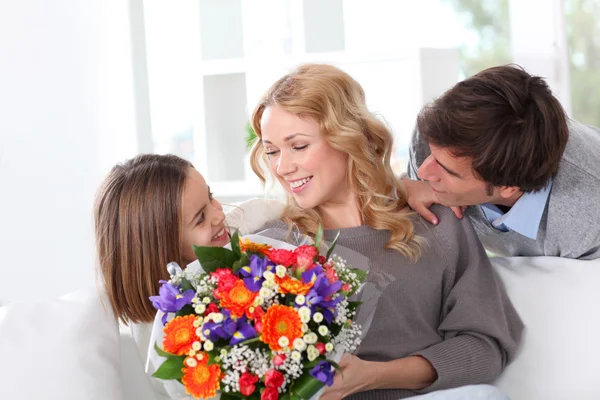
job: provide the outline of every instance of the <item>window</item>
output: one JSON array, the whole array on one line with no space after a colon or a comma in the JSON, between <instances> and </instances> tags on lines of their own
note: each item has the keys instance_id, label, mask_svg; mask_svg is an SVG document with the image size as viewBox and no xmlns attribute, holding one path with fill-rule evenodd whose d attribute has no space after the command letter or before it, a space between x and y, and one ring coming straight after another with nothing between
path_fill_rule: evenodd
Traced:
<instances>
[{"instance_id":1,"label":"window","mask_svg":"<svg viewBox=\"0 0 600 400\"><path fill-rule=\"evenodd\" d=\"M557 44L562 34L556 22L563 12L556 5L565 1L571 51L571 76L575 116L593 123L600 101L585 103L594 85L585 82L598 74L596 55L588 49L598 47L598 6L595 0L481 0L423 0L416 2L380 0L186 0L167 2L160 0L144 0L142 13L145 26L145 60L147 64L151 128L149 133L154 151L171 152L190 159L211 184L217 197L226 201L235 201L262 194L262 188L249 166L246 141L249 116L261 95L276 80L298 64L306 62L326 62L339 66L357 79L365 89L369 109L384 118L394 133L396 149L394 162L399 173L405 168L407 149L417 113L423 105L441 94L458 80L485 68L514 61L520 63L533 73L547 76L561 98L568 102L569 83L555 66L566 60L566 51ZM538 36L532 35L530 22L532 9L537 15Z\"/></svg>"},{"instance_id":2,"label":"window","mask_svg":"<svg viewBox=\"0 0 600 400\"><path fill-rule=\"evenodd\" d=\"M569 50L568 55L571 92L571 103L572 117L583 123L600 127L600 23L600 3L596 0L565 0L565 16L566 38Z\"/></svg>"}]
</instances>

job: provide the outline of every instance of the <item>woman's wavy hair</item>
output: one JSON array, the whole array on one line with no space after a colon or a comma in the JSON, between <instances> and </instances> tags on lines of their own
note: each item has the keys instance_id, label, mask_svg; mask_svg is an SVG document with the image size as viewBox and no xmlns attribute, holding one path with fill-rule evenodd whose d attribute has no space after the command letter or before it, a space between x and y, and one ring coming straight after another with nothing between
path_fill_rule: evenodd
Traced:
<instances>
[{"instance_id":1,"label":"woman's wavy hair","mask_svg":"<svg viewBox=\"0 0 600 400\"><path fill-rule=\"evenodd\" d=\"M173 261L185 266L181 245L182 239L181 218L182 196L185 182L191 163L174 155L143 154L114 167L104 181L96 196L94 208L95 234L100 274L116 317L126 324L153 321L156 311L148 297L159 293L159 280L169 280L166 264Z\"/></svg>"},{"instance_id":2,"label":"woman's wavy hair","mask_svg":"<svg viewBox=\"0 0 600 400\"><path fill-rule=\"evenodd\" d=\"M375 229L391 231L391 237L386 247L397 251L414 260L419 256L420 242L414 233L414 228L409 214L398 212L407 206L404 188L392 170L390 160L392 149L393 137L386 125L369 111L366 105L364 91L358 82L346 73L334 66L318 64L302 65L273 84L260 100L252 115L251 124L258 138L254 144L251 153L251 167L260 179L265 182L263 166L267 159L262 141L261 120L264 110L268 107L277 107L304 118L312 118L320 124L323 136L333 148L348 155L346 172L349 186L357 195L364 223ZM282 216L283 221L312 236L316 233L322 217L313 209L302 209L288 192L287 205ZM397 193L397 188L401 188L401 197Z\"/></svg>"}]
</instances>

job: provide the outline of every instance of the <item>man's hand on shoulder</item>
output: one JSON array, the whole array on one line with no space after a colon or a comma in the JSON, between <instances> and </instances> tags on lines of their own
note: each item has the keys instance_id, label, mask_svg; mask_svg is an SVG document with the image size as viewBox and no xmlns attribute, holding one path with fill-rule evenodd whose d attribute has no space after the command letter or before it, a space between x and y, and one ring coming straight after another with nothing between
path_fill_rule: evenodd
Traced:
<instances>
[{"instance_id":1,"label":"man's hand on shoulder","mask_svg":"<svg viewBox=\"0 0 600 400\"><path fill-rule=\"evenodd\" d=\"M400 181L404 184L407 194L407 202L412 209L432 224L437 225L439 221L435 214L428 209L434 204L441 204L438 200L428 182L423 181L411 180L407 178L404 178ZM464 209L466 209L466 206L462 207L450 207L454 213L458 218L462 218ZM399 191L397 195L402 195Z\"/></svg>"}]
</instances>

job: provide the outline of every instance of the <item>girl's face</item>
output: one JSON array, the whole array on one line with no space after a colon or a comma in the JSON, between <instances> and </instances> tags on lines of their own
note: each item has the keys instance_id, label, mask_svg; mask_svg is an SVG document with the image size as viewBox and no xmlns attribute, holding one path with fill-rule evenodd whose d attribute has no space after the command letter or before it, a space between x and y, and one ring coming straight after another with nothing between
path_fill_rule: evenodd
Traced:
<instances>
[{"instance_id":1,"label":"girl's face","mask_svg":"<svg viewBox=\"0 0 600 400\"><path fill-rule=\"evenodd\" d=\"M209 188L201 174L193 168L189 168L188 174L184 186L182 201L182 206L183 256L188 263L196 259L192 245L221 247L229 243L229 237L224 224L225 216L221 205L217 200L213 198Z\"/></svg>"},{"instance_id":2,"label":"girl's face","mask_svg":"<svg viewBox=\"0 0 600 400\"><path fill-rule=\"evenodd\" d=\"M307 209L319 207L329 203L344 203L348 196L349 190L346 179L347 162L348 158L346 154L333 148L321 133L321 129L318 122L310 118L302 118L277 107L267 107L264 111L261 121L262 141L269 160L269 165L272 172L277 178L286 191L292 195L300 207Z\"/></svg>"}]
</instances>

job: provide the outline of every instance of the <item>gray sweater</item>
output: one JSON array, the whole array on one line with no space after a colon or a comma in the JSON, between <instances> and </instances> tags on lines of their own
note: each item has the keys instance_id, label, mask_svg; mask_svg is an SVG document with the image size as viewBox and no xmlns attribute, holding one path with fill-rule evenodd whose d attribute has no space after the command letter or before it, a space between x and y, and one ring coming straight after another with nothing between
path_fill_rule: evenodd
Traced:
<instances>
[{"instance_id":1,"label":"gray sweater","mask_svg":"<svg viewBox=\"0 0 600 400\"><path fill-rule=\"evenodd\" d=\"M360 299L376 305L371 324L357 353L360 358L373 361L388 361L417 354L429 360L437 372L438 379L423 391L401 390L377 390L359 393L349 398L354 399L400 399L436 390L471 384L492 382L513 358L521 338L523 325L508 297L470 223L456 219L446 207L434 206L441 222L434 228L418 216L413 216L417 235L423 238L422 256L416 263L412 263L398 252L384 248L390 236L390 231L375 230L367 226L342 229L335 252L355 267L368 269L367 284ZM289 241L288 230L284 223L277 221L268 224L260 234L274 238ZM370 317L359 311L356 320L363 325ZM331 241L338 231L325 231L325 239Z\"/></svg>"},{"instance_id":2,"label":"gray sweater","mask_svg":"<svg viewBox=\"0 0 600 400\"><path fill-rule=\"evenodd\" d=\"M600 257L600 130L574 121L570 121L570 133L566 149L553 182L552 188L541 219L537 236L535 240L511 230L505 232L495 229L487 219L480 205L469 207L465 214L471 221L485 247L496 254L504 256L555 256L579 259L595 259ZM417 179L417 170L430 153L429 144L415 132L412 139L408 172L411 179Z\"/></svg>"}]
</instances>

